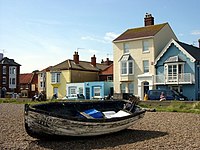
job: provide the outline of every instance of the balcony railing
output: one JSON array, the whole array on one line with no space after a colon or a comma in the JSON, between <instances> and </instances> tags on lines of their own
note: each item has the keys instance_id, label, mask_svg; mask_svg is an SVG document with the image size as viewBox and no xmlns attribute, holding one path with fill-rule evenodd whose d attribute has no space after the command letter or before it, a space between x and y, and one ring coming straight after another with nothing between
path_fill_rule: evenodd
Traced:
<instances>
[{"instance_id":1,"label":"balcony railing","mask_svg":"<svg viewBox=\"0 0 200 150\"><path fill-rule=\"evenodd\" d=\"M195 82L194 75L195 74L187 73L181 73L183 74L169 75L163 75L165 74L159 75L155 75L154 78L154 84L158 85L161 84L193 84Z\"/></svg>"}]
</instances>

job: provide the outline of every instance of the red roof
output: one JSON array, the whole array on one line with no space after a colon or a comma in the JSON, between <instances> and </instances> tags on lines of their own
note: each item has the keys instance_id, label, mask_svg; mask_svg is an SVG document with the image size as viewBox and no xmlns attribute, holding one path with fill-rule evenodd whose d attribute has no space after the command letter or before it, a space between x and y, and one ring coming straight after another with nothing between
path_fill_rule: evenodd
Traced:
<instances>
[{"instance_id":1,"label":"red roof","mask_svg":"<svg viewBox=\"0 0 200 150\"><path fill-rule=\"evenodd\" d=\"M105 69L100 72L100 75L113 75L113 64L110 65Z\"/></svg>"},{"instance_id":2,"label":"red roof","mask_svg":"<svg viewBox=\"0 0 200 150\"><path fill-rule=\"evenodd\" d=\"M34 84L38 83L38 75L35 73L23 73L25 74L20 74L20 84L25 84L36 83Z\"/></svg>"}]
</instances>

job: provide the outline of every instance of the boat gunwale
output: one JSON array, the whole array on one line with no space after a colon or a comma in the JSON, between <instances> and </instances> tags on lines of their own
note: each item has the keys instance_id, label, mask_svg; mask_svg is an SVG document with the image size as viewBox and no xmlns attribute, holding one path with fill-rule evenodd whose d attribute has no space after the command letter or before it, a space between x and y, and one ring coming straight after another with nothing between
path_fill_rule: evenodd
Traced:
<instances>
[{"instance_id":1,"label":"boat gunwale","mask_svg":"<svg viewBox=\"0 0 200 150\"><path fill-rule=\"evenodd\" d=\"M44 110L34 108L33 106L40 105L45 105L55 103L75 103L73 104L78 103L85 103L83 102L49 102L51 103L35 104L36 105L25 104L25 115L28 115L28 111L30 111L42 114L47 115L50 117L54 117L58 118L67 119L72 121L89 122L94 122L98 123L105 122L111 122L124 120L135 117L136 116L138 116L146 112L146 110L144 109L140 109L140 111L138 112L133 113L127 116L111 118L97 118L99 119L93 118L88 118L82 117L84 118L76 117L72 117L68 115L60 115L53 112L49 112ZM140 107L136 105L135 107L140 108ZM121 101L126 102L125 100L121 100ZM89 101L88 103L90 103ZM98 101L97 102L98 104ZM78 113L78 110L77 111Z\"/></svg>"}]
</instances>

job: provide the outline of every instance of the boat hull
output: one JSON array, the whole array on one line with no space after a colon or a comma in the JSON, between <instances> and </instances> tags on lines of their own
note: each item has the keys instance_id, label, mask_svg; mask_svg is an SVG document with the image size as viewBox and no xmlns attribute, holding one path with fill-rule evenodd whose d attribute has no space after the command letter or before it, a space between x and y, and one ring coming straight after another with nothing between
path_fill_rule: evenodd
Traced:
<instances>
[{"instance_id":1,"label":"boat hull","mask_svg":"<svg viewBox=\"0 0 200 150\"><path fill-rule=\"evenodd\" d=\"M33 137L40 138L40 136L47 135L69 136L94 136L116 132L123 130L129 127L135 123L138 119L143 118L144 115L146 110L140 111L138 113L120 118L107 119L103 119L97 120L99 119L91 120L89 118L89 121L85 120L80 120L57 117L58 116L52 116L46 113L43 113L39 112L29 109L29 105L25 105L25 127L28 134Z\"/></svg>"}]
</instances>

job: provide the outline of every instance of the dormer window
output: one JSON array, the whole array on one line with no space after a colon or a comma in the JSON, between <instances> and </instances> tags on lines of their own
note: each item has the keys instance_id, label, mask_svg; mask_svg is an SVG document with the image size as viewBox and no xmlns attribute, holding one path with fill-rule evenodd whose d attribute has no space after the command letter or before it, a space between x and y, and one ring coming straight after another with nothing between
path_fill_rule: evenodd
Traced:
<instances>
[{"instance_id":1,"label":"dormer window","mask_svg":"<svg viewBox=\"0 0 200 150\"><path fill-rule=\"evenodd\" d=\"M130 49L129 43L125 43L123 44L124 54L129 53L129 49Z\"/></svg>"}]
</instances>

